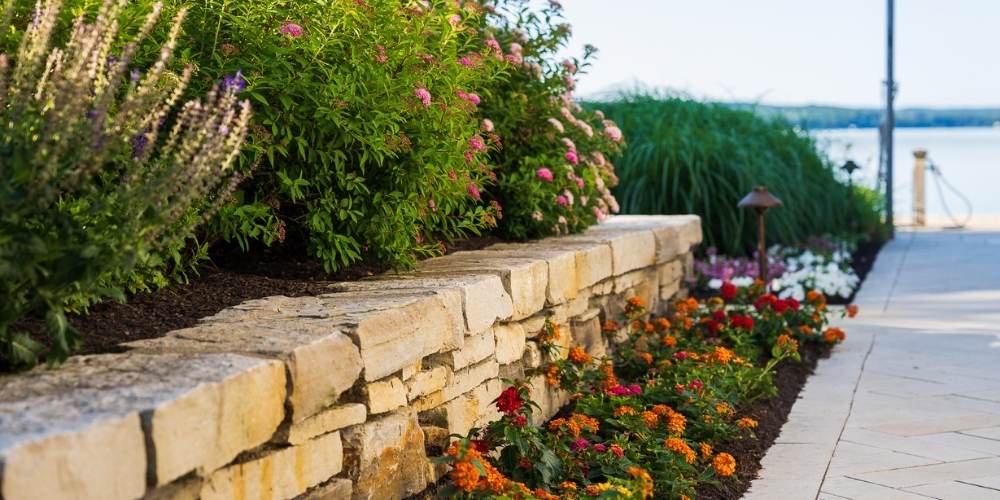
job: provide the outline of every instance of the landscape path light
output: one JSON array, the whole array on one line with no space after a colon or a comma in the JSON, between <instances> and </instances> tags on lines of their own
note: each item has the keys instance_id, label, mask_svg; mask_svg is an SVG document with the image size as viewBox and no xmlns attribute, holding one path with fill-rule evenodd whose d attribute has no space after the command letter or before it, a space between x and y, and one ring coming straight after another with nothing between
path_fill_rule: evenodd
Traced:
<instances>
[{"instance_id":1,"label":"landscape path light","mask_svg":"<svg viewBox=\"0 0 1000 500\"><path fill-rule=\"evenodd\" d=\"M757 186L738 203L738 208L749 208L754 210L757 216L758 228L758 255L759 277L764 282L765 290L770 288L767 275L768 271L768 259L766 249L766 238L764 217L766 212L769 208L783 205L782 201L773 195L763 186Z\"/></svg>"},{"instance_id":2,"label":"landscape path light","mask_svg":"<svg viewBox=\"0 0 1000 500\"><path fill-rule=\"evenodd\" d=\"M848 179L848 209L849 225L852 231L854 230L856 225L853 186L853 173L861 167L852 160L849 160L844 164L840 168L847 173Z\"/></svg>"}]
</instances>

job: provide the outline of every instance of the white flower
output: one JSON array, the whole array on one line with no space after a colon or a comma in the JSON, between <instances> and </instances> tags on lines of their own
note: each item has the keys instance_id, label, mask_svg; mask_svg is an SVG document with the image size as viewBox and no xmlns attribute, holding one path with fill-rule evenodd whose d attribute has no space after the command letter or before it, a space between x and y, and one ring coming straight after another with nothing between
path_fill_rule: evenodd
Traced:
<instances>
[{"instance_id":1,"label":"white flower","mask_svg":"<svg viewBox=\"0 0 1000 500\"><path fill-rule=\"evenodd\" d=\"M718 289L722 287L723 281L720 279L715 278L708 281L707 286L712 289Z\"/></svg>"}]
</instances>

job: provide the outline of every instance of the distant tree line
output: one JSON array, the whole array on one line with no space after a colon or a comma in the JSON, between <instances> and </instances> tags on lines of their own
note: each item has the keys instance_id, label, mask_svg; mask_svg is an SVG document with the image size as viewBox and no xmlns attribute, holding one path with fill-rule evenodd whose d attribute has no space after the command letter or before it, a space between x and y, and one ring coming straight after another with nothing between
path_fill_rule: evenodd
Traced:
<instances>
[{"instance_id":1,"label":"distant tree line","mask_svg":"<svg viewBox=\"0 0 1000 500\"><path fill-rule=\"evenodd\" d=\"M868 128L878 128L881 122L883 110L878 108L851 108L827 106L778 106L747 103L725 103L726 106L736 109L751 110L763 117L781 116L793 124L809 129L845 128L849 127ZM905 108L896 110L896 127L988 127L1000 122L1000 108Z\"/></svg>"}]
</instances>

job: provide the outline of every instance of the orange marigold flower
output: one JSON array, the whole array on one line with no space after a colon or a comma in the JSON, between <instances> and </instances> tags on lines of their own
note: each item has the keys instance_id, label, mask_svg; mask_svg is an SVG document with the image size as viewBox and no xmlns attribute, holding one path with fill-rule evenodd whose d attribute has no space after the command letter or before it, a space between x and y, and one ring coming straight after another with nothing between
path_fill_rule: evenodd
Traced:
<instances>
[{"instance_id":1,"label":"orange marigold flower","mask_svg":"<svg viewBox=\"0 0 1000 500\"><path fill-rule=\"evenodd\" d=\"M689 445L684 440L677 438L668 438L664 441L664 445L667 449L672 451L681 455L687 463L692 464L696 461L697 455Z\"/></svg>"},{"instance_id":2,"label":"orange marigold flower","mask_svg":"<svg viewBox=\"0 0 1000 500\"><path fill-rule=\"evenodd\" d=\"M846 306L846 308L847 314L849 318L854 318L858 313L859 309L857 305L855 304L850 304Z\"/></svg>"},{"instance_id":3,"label":"orange marigold flower","mask_svg":"<svg viewBox=\"0 0 1000 500\"><path fill-rule=\"evenodd\" d=\"M798 351L798 342L787 334L783 334L778 337L776 341L776 345L780 348L786 349L789 351Z\"/></svg>"},{"instance_id":4,"label":"orange marigold flower","mask_svg":"<svg viewBox=\"0 0 1000 500\"><path fill-rule=\"evenodd\" d=\"M606 320L602 325L602 330L605 332L611 332L618 331L619 327L618 323L612 320Z\"/></svg>"},{"instance_id":5,"label":"orange marigold flower","mask_svg":"<svg viewBox=\"0 0 1000 500\"><path fill-rule=\"evenodd\" d=\"M578 487L576 483L572 481L565 481L561 483L560 483L559 487L561 490L570 491L577 491Z\"/></svg>"},{"instance_id":6,"label":"orange marigold flower","mask_svg":"<svg viewBox=\"0 0 1000 500\"><path fill-rule=\"evenodd\" d=\"M667 428L669 433L673 435L682 435L686 426L686 418L683 414L673 411L667 416Z\"/></svg>"},{"instance_id":7,"label":"orange marigold flower","mask_svg":"<svg viewBox=\"0 0 1000 500\"><path fill-rule=\"evenodd\" d=\"M643 411L640 415L641 417L649 428L655 428L659 421L659 417L656 413L646 410L648 411Z\"/></svg>"},{"instance_id":8,"label":"orange marigold flower","mask_svg":"<svg viewBox=\"0 0 1000 500\"><path fill-rule=\"evenodd\" d=\"M658 404L651 407L652 412L660 416L665 416L670 414L673 410L668 406L664 404Z\"/></svg>"},{"instance_id":9,"label":"orange marigold flower","mask_svg":"<svg viewBox=\"0 0 1000 500\"><path fill-rule=\"evenodd\" d=\"M553 363L547 366L545 377L546 377L546 382L550 385L557 387L560 385L561 377L560 373L559 366Z\"/></svg>"},{"instance_id":10,"label":"orange marigold flower","mask_svg":"<svg viewBox=\"0 0 1000 500\"><path fill-rule=\"evenodd\" d=\"M693 327L694 323L692 319L687 317L683 319L684 327L684 328L689 330Z\"/></svg>"},{"instance_id":11,"label":"orange marigold flower","mask_svg":"<svg viewBox=\"0 0 1000 500\"><path fill-rule=\"evenodd\" d=\"M634 466L629 466L626 473L640 481L642 490L641 493L643 498L648 498L652 496L653 492L653 481L648 472L642 468Z\"/></svg>"},{"instance_id":12,"label":"orange marigold flower","mask_svg":"<svg viewBox=\"0 0 1000 500\"><path fill-rule=\"evenodd\" d=\"M842 329L835 327L828 327L824 332L824 340L828 343L835 343L843 341L846 337L846 336Z\"/></svg>"},{"instance_id":13,"label":"orange marigold flower","mask_svg":"<svg viewBox=\"0 0 1000 500\"><path fill-rule=\"evenodd\" d=\"M574 346L570 348L568 358L573 362L581 365L586 364L592 361L592 357L582 348L578 346Z\"/></svg>"},{"instance_id":14,"label":"orange marigold flower","mask_svg":"<svg viewBox=\"0 0 1000 500\"><path fill-rule=\"evenodd\" d=\"M736 471L736 462L732 455L725 453L718 453L713 460L713 467L718 475L725 477L731 476Z\"/></svg>"},{"instance_id":15,"label":"orange marigold flower","mask_svg":"<svg viewBox=\"0 0 1000 500\"><path fill-rule=\"evenodd\" d=\"M653 357L650 353L646 352L642 352L638 354L638 357L642 359L646 364L651 365L653 362Z\"/></svg>"},{"instance_id":16,"label":"orange marigold flower","mask_svg":"<svg viewBox=\"0 0 1000 500\"><path fill-rule=\"evenodd\" d=\"M479 470L475 466L468 462L456 462L453 467L450 473L450 478L457 488L467 492L471 492L477 487L480 476Z\"/></svg>"},{"instance_id":17,"label":"orange marigold flower","mask_svg":"<svg viewBox=\"0 0 1000 500\"><path fill-rule=\"evenodd\" d=\"M660 317L655 320L655 326L658 331L663 331L667 330L671 327L671 323L665 318Z\"/></svg>"},{"instance_id":18,"label":"orange marigold flower","mask_svg":"<svg viewBox=\"0 0 1000 500\"><path fill-rule=\"evenodd\" d=\"M706 460L711 457L713 453L713 449L711 445L703 442L699 444L699 449L702 459Z\"/></svg>"},{"instance_id":19,"label":"orange marigold flower","mask_svg":"<svg viewBox=\"0 0 1000 500\"><path fill-rule=\"evenodd\" d=\"M717 414L724 417L732 416L734 414L734 410L732 406L725 402L721 402L716 404L715 409Z\"/></svg>"},{"instance_id":20,"label":"orange marigold flower","mask_svg":"<svg viewBox=\"0 0 1000 500\"><path fill-rule=\"evenodd\" d=\"M724 365L728 364L733 358L735 355L732 350L720 346L716 346L711 355L711 358L717 362Z\"/></svg>"},{"instance_id":21,"label":"orange marigold flower","mask_svg":"<svg viewBox=\"0 0 1000 500\"><path fill-rule=\"evenodd\" d=\"M539 488L534 491L534 496L541 500L560 500L559 496L551 493L541 488Z\"/></svg>"},{"instance_id":22,"label":"orange marigold flower","mask_svg":"<svg viewBox=\"0 0 1000 500\"><path fill-rule=\"evenodd\" d=\"M644 309L646 306L645 302L639 296L634 296L627 299L627 304L632 307L638 309Z\"/></svg>"},{"instance_id":23,"label":"orange marigold flower","mask_svg":"<svg viewBox=\"0 0 1000 500\"><path fill-rule=\"evenodd\" d=\"M674 347L678 344L676 338L670 335L664 335L661 342L664 346L669 347Z\"/></svg>"},{"instance_id":24,"label":"orange marigold flower","mask_svg":"<svg viewBox=\"0 0 1000 500\"><path fill-rule=\"evenodd\" d=\"M707 424L710 424L714 422L714 418L709 414L704 414L702 417L703 422Z\"/></svg>"},{"instance_id":25,"label":"orange marigold flower","mask_svg":"<svg viewBox=\"0 0 1000 500\"><path fill-rule=\"evenodd\" d=\"M819 292L814 290L807 291L806 297L807 301L811 303L822 304L826 304L826 299L825 295Z\"/></svg>"},{"instance_id":26,"label":"orange marigold flower","mask_svg":"<svg viewBox=\"0 0 1000 500\"><path fill-rule=\"evenodd\" d=\"M510 481L499 471L494 466L487 462L483 462L482 464L486 472L485 482L488 489L495 494L499 494L505 491L509 486Z\"/></svg>"},{"instance_id":27,"label":"orange marigold flower","mask_svg":"<svg viewBox=\"0 0 1000 500\"><path fill-rule=\"evenodd\" d=\"M628 406L619 406L613 413L613 417L619 417L623 415L634 415L638 413L635 408Z\"/></svg>"},{"instance_id":28,"label":"orange marigold flower","mask_svg":"<svg viewBox=\"0 0 1000 500\"><path fill-rule=\"evenodd\" d=\"M738 420L736 424L738 428L744 429L748 428L752 429L758 427L758 422L752 418L744 417Z\"/></svg>"},{"instance_id":29,"label":"orange marigold flower","mask_svg":"<svg viewBox=\"0 0 1000 500\"><path fill-rule=\"evenodd\" d=\"M799 332L804 335L808 335L813 334L814 330L811 326L807 325L800 325L798 328Z\"/></svg>"},{"instance_id":30,"label":"orange marigold flower","mask_svg":"<svg viewBox=\"0 0 1000 500\"><path fill-rule=\"evenodd\" d=\"M693 297L690 297L686 299L686 304L689 309L693 310L698 308L699 307L699 303L697 299Z\"/></svg>"}]
</instances>

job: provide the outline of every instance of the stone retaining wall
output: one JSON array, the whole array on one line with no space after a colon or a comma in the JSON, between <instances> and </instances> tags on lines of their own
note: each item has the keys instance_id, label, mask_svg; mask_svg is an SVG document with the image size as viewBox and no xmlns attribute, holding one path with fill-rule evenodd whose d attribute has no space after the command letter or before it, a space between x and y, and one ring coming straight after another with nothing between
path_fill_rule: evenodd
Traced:
<instances>
[{"instance_id":1,"label":"stone retaining wall","mask_svg":"<svg viewBox=\"0 0 1000 500\"><path fill-rule=\"evenodd\" d=\"M198 326L130 344L124 353L74 357L57 370L40 369L0 379L0 493L3 499L189 499L325 498L392 499L419 493L438 477L428 457L447 443L449 433L462 433L500 417L491 403L502 390L501 378L528 379L543 410L535 415L541 423L566 403L565 395L549 388L534 370L546 361L534 339L549 316L571 334L560 337L600 356L610 349L600 329L604 318L619 319L625 297L639 295L654 308L683 292L683 278L691 264L690 247L701 240L700 220L693 216L618 216L582 234L527 243L508 243L423 261L416 271L333 285L329 294L312 297L272 297L246 302L204 319Z\"/></svg>"}]
</instances>

